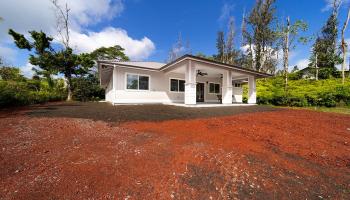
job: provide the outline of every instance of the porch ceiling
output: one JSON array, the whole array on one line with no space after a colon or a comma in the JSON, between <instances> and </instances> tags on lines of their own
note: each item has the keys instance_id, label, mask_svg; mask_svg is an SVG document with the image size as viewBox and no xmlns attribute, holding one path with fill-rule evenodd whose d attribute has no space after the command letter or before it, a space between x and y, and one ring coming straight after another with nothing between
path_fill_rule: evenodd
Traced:
<instances>
[{"instance_id":1,"label":"porch ceiling","mask_svg":"<svg viewBox=\"0 0 350 200\"><path fill-rule=\"evenodd\" d=\"M260 72L253 70L240 67L233 65L222 63L215 61L195 56L189 55L184 55L176 60L170 63L169 63L161 68L160 71L167 72L175 70L175 69L185 65L191 60L191 61L196 63L196 65L201 65L210 66L210 68L214 68L226 70L229 70L237 74L233 76L237 76L243 75L250 76L248 75L253 76L256 78L258 78L271 77L272 75Z\"/></svg>"},{"instance_id":2,"label":"porch ceiling","mask_svg":"<svg viewBox=\"0 0 350 200\"><path fill-rule=\"evenodd\" d=\"M101 86L105 88L108 84L112 75L113 71L113 66L105 65L101 65L100 67L99 74L100 78L100 82Z\"/></svg>"},{"instance_id":3,"label":"porch ceiling","mask_svg":"<svg viewBox=\"0 0 350 200\"><path fill-rule=\"evenodd\" d=\"M225 69L206 63L195 62L196 73L199 69L202 73L207 73L208 75L203 76L205 77L221 77L222 75L227 69ZM184 63L178 64L178 66L168 71L168 72L181 74L185 74L186 68L186 61L182 62ZM246 77L249 75L233 70L231 70L233 79L235 79L235 77Z\"/></svg>"}]
</instances>

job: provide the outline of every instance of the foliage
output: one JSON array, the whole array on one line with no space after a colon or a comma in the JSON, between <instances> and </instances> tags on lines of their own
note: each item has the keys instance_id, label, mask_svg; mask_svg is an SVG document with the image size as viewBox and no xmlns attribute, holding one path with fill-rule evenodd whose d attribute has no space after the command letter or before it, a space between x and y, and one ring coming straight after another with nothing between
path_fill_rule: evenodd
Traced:
<instances>
[{"instance_id":1,"label":"foliage","mask_svg":"<svg viewBox=\"0 0 350 200\"><path fill-rule=\"evenodd\" d=\"M129 58L125 55L124 50L121 46L117 45L116 46L110 47L102 47L97 49L90 53L91 59L96 60L108 60L125 61L129 61Z\"/></svg>"},{"instance_id":2,"label":"foliage","mask_svg":"<svg viewBox=\"0 0 350 200\"><path fill-rule=\"evenodd\" d=\"M171 62L177 59L186 54L191 54L191 50L189 41L187 40L186 44L183 43L181 33L179 33L178 38L176 42L172 47L169 52L167 62Z\"/></svg>"},{"instance_id":3,"label":"foliage","mask_svg":"<svg viewBox=\"0 0 350 200\"><path fill-rule=\"evenodd\" d=\"M286 94L284 90L283 77L276 77L274 78L266 79L262 79L257 81L257 100L259 104L270 104L284 106L295 106L299 107L310 106L319 106L334 107L340 104L350 105L350 81L347 81L343 86L341 80L341 79L314 80L290 80L289 84L288 93Z\"/></svg>"},{"instance_id":4,"label":"foliage","mask_svg":"<svg viewBox=\"0 0 350 200\"><path fill-rule=\"evenodd\" d=\"M215 61L215 58L212 56L205 55L204 53L200 52L199 52L194 56L200 57L206 59Z\"/></svg>"},{"instance_id":5,"label":"foliage","mask_svg":"<svg viewBox=\"0 0 350 200\"><path fill-rule=\"evenodd\" d=\"M22 76L20 73L20 72L19 68L3 66L1 67L0 68L0 79L5 81L10 80L19 81L24 80L23 74Z\"/></svg>"},{"instance_id":6,"label":"foliage","mask_svg":"<svg viewBox=\"0 0 350 200\"><path fill-rule=\"evenodd\" d=\"M235 38L236 32L233 17L231 17L228 23L228 30L226 38L225 37L225 32L223 31L219 31L217 35L216 45L217 49L217 55L214 55L214 59L217 61L228 64L236 64L238 60L240 52L241 51L236 50L235 47Z\"/></svg>"},{"instance_id":7,"label":"foliage","mask_svg":"<svg viewBox=\"0 0 350 200\"><path fill-rule=\"evenodd\" d=\"M334 1L333 10L326 23L322 28L320 37L318 36L313 46L313 50L312 55L310 59L311 62L309 66L317 66L320 70L320 74L319 79L326 79L332 77L337 70L336 65L342 62L339 52L337 51L338 31L338 12L339 6L336 1Z\"/></svg>"},{"instance_id":8,"label":"foliage","mask_svg":"<svg viewBox=\"0 0 350 200\"><path fill-rule=\"evenodd\" d=\"M255 52L254 61L254 69L264 72L274 73L276 69L277 62L274 56L276 55L276 51L275 47L277 40L273 25L274 25L276 19L275 16L275 8L274 6L275 0L257 0L256 3L246 21L247 26L244 35L246 41L251 48L248 48L248 55L254 56L253 55Z\"/></svg>"},{"instance_id":9,"label":"foliage","mask_svg":"<svg viewBox=\"0 0 350 200\"><path fill-rule=\"evenodd\" d=\"M218 53L217 54L215 57L216 60L222 62L223 62L224 58L225 41L225 33L223 31L219 31L217 34L216 45Z\"/></svg>"},{"instance_id":10,"label":"foliage","mask_svg":"<svg viewBox=\"0 0 350 200\"><path fill-rule=\"evenodd\" d=\"M94 101L98 100L103 99L105 94L103 89L99 86L99 81L97 76L92 74L87 75L89 76L80 77L72 79L73 93L73 98L74 100L83 101Z\"/></svg>"},{"instance_id":11,"label":"foliage","mask_svg":"<svg viewBox=\"0 0 350 200\"><path fill-rule=\"evenodd\" d=\"M25 38L24 35L18 33L10 29L9 33L13 38L18 48L22 49L26 49L34 54L30 54L29 62L33 65L40 67L41 70L39 75L44 75L48 80L51 76L51 75L60 73L64 75L67 81L67 87L68 93L67 100L71 99L72 90L71 85L71 81L72 77L86 74L90 68L94 65L94 63L89 54L79 54L81 55L74 54L72 48L67 47L56 52L52 45L52 38L47 36L44 32L31 31L29 32L33 41L33 43Z\"/></svg>"},{"instance_id":12,"label":"foliage","mask_svg":"<svg viewBox=\"0 0 350 200\"><path fill-rule=\"evenodd\" d=\"M17 106L27 105L31 104L42 103L50 101L60 101L66 98L66 91L64 87L64 80L55 80L55 86L53 89L49 87L47 81L33 80L19 81L7 80L9 81L0 80L0 107Z\"/></svg>"}]
</instances>

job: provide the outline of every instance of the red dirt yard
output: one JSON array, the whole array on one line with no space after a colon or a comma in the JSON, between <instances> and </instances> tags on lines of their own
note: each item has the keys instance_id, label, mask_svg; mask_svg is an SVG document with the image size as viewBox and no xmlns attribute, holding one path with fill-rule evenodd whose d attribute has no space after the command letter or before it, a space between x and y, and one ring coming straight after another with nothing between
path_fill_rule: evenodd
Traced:
<instances>
[{"instance_id":1,"label":"red dirt yard","mask_svg":"<svg viewBox=\"0 0 350 200\"><path fill-rule=\"evenodd\" d=\"M34 107L11 111L0 111L0 199L170 199L350 199L350 115L332 114L301 110L291 110L285 109L252 111L248 113L238 113L222 116L208 116L204 118L169 119L163 120L127 120L123 121L110 119L102 121L89 118L87 114L73 117L68 114L69 110L62 111L63 107L47 105L46 107ZM81 108L71 108L71 112L77 113L77 109L95 109L94 104ZM120 108L124 115L128 117L126 109ZM183 110L175 111L179 116ZM36 116L33 112L41 113ZM148 113L152 115L152 109Z\"/></svg>"}]
</instances>

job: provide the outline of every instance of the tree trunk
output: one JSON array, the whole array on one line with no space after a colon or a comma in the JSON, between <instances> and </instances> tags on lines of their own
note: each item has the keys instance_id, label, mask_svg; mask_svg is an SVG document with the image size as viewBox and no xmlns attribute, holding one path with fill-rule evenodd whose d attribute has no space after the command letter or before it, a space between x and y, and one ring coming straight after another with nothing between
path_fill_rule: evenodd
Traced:
<instances>
[{"instance_id":1,"label":"tree trunk","mask_svg":"<svg viewBox=\"0 0 350 200\"><path fill-rule=\"evenodd\" d=\"M283 58L284 62L284 66L285 84L285 92L287 92L288 86L288 74L289 56L289 43L290 25L290 19L291 18L287 17L287 27L286 32L284 38L285 36L284 43L286 43L282 46L284 46L284 53Z\"/></svg>"},{"instance_id":2,"label":"tree trunk","mask_svg":"<svg viewBox=\"0 0 350 200\"><path fill-rule=\"evenodd\" d=\"M66 101L72 101L72 88L71 81L71 77L67 77L67 87L68 93Z\"/></svg>"},{"instance_id":3,"label":"tree trunk","mask_svg":"<svg viewBox=\"0 0 350 200\"><path fill-rule=\"evenodd\" d=\"M316 72L315 79L318 80L318 57L316 52L315 59L315 66Z\"/></svg>"},{"instance_id":4,"label":"tree trunk","mask_svg":"<svg viewBox=\"0 0 350 200\"><path fill-rule=\"evenodd\" d=\"M345 20L344 25L342 29L342 40L341 44L343 55L342 72L342 83L344 86L345 82L345 72L347 60L346 53L347 55L347 46L344 35L350 18L350 8L349 8L346 21ZM350 74L350 70L349 68L349 72Z\"/></svg>"}]
</instances>

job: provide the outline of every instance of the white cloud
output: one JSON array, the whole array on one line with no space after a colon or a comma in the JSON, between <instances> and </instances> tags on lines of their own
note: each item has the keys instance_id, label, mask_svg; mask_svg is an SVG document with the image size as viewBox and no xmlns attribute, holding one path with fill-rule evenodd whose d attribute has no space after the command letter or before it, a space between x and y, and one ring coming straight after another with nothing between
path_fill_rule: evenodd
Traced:
<instances>
[{"instance_id":1,"label":"white cloud","mask_svg":"<svg viewBox=\"0 0 350 200\"><path fill-rule=\"evenodd\" d=\"M71 37L72 41L72 45L75 47L78 52L90 52L98 48L103 46L108 47L113 46L118 44L118 45L122 46L125 50L126 55L130 57L133 60L141 60L146 58L151 55L155 48L154 44L149 38L145 37L141 39L135 39L131 38L125 30L118 28L108 27L101 31L97 32L90 31L86 33L72 32Z\"/></svg>"},{"instance_id":2,"label":"white cloud","mask_svg":"<svg viewBox=\"0 0 350 200\"><path fill-rule=\"evenodd\" d=\"M16 51L13 49L0 44L0 58L4 61L2 62L9 63L7 62L12 63L15 61L16 54Z\"/></svg>"},{"instance_id":3,"label":"white cloud","mask_svg":"<svg viewBox=\"0 0 350 200\"><path fill-rule=\"evenodd\" d=\"M111 19L121 14L124 9L124 5L122 0L113 0L115 1L109 0L61 0L60 3L62 7L67 3L70 9L72 19L71 23L75 28L79 29L79 27L98 23L103 19Z\"/></svg>"},{"instance_id":4,"label":"white cloud","mask_svg":"<svg viewBox=\"0 0 350 200\"><path fill-rule=\"evenodd\" d=\"M7 33L8 29L10 28L23 33L29 30L42 30L51 34L55 34L56 19L53 5L50 0L17 0L5 1L0 1L0 13L4 20L1 22L0 31L0 39L8 38ZM67 2L70 9L71 24L74 29L78 30L82 27L97 23L104 19L111 19L119 14L124 10L124 6L122 0L118 0L114 1L110 0L59 0L60 4L64 4Z\"/></svg>"},{"instance_id":5,"label":"white cloud","mask_svg":"<svg viewBox=\"0 0 350 200\"><path fill-rule=\"evenodd\" d=\"M226 3L225 3L222 8L221 11L220 17L217 19L220 21L224 21L228 19L231 15L231 13L234 7L234 5Z\"/></svg>"},{"instance_id":6,"label":"white cloud","mask_svg":"<svg viewBox=\"0 0 350 200\"><path fill-rule=\"evenodd\" d=\"M307 65L310 63L309 59L302 59L300 60L299 60L293 65L289 67L292 68L295 66L297 66L299 69L303 69L309 66Z\"/></svg>"},{"instance_id":7,"label":"white cloud","mask_svg":"<svg viewBox=\"0 0 350 200\"><path fill-rule=\"evenodd\" d=\"M28 78L32 78L32 77L34 74L35 73L32 69L34 66L35 68L35 66L29 63L28 63L24 66L20 67L21 74Z\"/></svg>"},{"instance_id":8,"label":"white cloud","mask_svg":"<svg viewBox=\"0 0 350 200\"><path fill-rule=\"evenodd\" d=\"M127 31L121 28L106 27L102 31L90 30L89 27L102 21L109 20L121 14L124 9L124 0L59 0L60 5L64 5L67 1L70 12L71 35L70 40L72 46L79 52L90 52L97 48L104 46L109 47L117 44L121 46L125 49L125 53L132 59L139 60L145 59L154 51L155 47L154 43L146 36L141 39L135 39L128 36ZM1 15L4 19L0 24L0 45L5 44L12 43L12 41L7 33L9 28L21 33L25 33L29 30L41 30L57 38L55 12L54 7L50 0L13 0L9 1L0 1L0 11ZM9 49L3 49L2 51L12 52Z\"/></svg>"},{"instance_id":9,"label":"white cloud","mask_svg":"<svg viewBox=\"0 0 350 200\"><path fill-rule=\"evenodd\" d=\"M349 48L350 44L350 38L346 38L348 39L345 39L345 41L348 45Z\"/></svg>"},{"instance_id":10,"label":"white cloud","mask_svg":"<svg viewBox=\"0 0 350 200\"><path fill-rule=\"evenodd\" d=\"M331 10L333 8L333 4L334 0L324 0L326 4L321 10L323 12L325 12ZM342 0L342 5L344 5L350 3L350 0Z\"/></svg>"}]
</instances>

